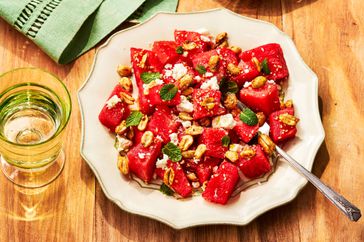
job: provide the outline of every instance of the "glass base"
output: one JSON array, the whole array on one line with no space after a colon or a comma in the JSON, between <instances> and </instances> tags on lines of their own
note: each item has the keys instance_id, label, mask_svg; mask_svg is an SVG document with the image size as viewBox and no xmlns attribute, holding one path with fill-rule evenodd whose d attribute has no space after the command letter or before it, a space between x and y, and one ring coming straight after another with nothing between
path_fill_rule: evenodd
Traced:
<instances>
[{"instance_id":1,"label":"glass base","mask_svg":"<svg viewBox=\"0 0 364 242\"><path fill-rule=\"evenodd\" d=\"M10 164L0 155L0 167L4 175L12 182L16 185L26 188L38 188L43 187L49 184L55 180L61 173L64 167L65 161L65 155L63 151L61 151L58 157L51 163L46 166L38 168L32 169L26 169L17 167Z\"/></svg>"}]
</instances>

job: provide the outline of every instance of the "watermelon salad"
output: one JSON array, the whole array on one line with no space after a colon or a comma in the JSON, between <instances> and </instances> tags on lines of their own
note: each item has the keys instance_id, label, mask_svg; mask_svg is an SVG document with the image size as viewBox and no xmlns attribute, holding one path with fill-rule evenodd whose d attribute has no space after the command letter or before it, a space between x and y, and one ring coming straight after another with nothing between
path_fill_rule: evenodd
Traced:
<instances>
[{"instance_id":1,"label":"watermelon salad","mask_svg":"<svg viewBox=\"0 0 364 242\"><path fill-rule=\"evenodd\" d=\"M229 46L227 33L221 33L214 37L206 30L193 31L175 30L173 40L163 40L154 42L151 49L130 48L130 63L124 63L117 68L120 79L108 98L99 115L100 122L116 136L115 147L119 153L117 165L121 173L127 176L132 175L147 183L160 180L160 189L164 194L185 198L200 193L206 201L226 205L239 181L259 178L272 170L272 157L275 143L282 143L295 137L297 131L296 125L299 120L294 115L294 108L292 100L284 100L284 91L281 84L286 82L289 74L280 44L270 43L247 50L242 50L239 46ZM237 105L240 100L247 108L239 109Z\"/></svg>"}]
</instances>

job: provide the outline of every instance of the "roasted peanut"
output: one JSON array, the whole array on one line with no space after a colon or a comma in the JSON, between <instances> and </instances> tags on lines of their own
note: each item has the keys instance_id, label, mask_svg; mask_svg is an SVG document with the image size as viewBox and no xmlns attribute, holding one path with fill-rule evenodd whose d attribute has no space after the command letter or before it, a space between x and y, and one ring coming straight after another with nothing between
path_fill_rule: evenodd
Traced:
<instances>
[{"instance_id":1,"label":"roasted peanut","mask_svg":"<svg viewBox=\"0 0 364 242\"><path fill-rule=\"evenodd\" d=\"M251 60L254 64L259 72L261 71L261 65L259 61L256 57L253 57Z\"/></svg>"},{"instance_id":2,"label":"roasted peanut","mask_svg":"<svg viewBox=\"0 0 364 242\"><path fill-rule=\"evenodd\" d=\"M233 93L228 93L225 98L224 102L224 106L228 109L235 109L237 106L237 98L235 94Z\"/></svg>"},{"instance_id":3,"label":"roasted peanut","mask_svg":"<svg viewBox=\"0 0 364 242\"><path fill-rule=\"evenodd\" d=\"M130 105L134 104L135 100L132 96L124 92L120 92L120 97L126 104Z\"/></svg>"},{"instance_id":4,"label":"roasted peanut","mask_svg":"<svg viewBox=\"0 0 364 242\"><path fill-rule=\"evenodd\" d=\"M188 180L193 181L197 181L198 179L195 173L191 172L188 172L186 176L187 176Z\"/></svg>"},{"instance_id":5,"label":"roasted peanut","mask_svg":"<svg viewBox=\"0 0 364 242\"><path fill-rule=\"evenodd\" d=\"M120 77L129 77L133 74L132 73L131 67L124 65L119 65L117 69L117 71Z\"/></svg>"},{"instance_id":6,"label":"roasted peanut","mask_svg":"<svg viewBox=\"0 0 364 242\"><path fill-rule=\"evenodd\" d=\"M179 81L179 89L182 90L183 90L189 87L190 84L192 83L193 79L191 75L187 74L183 76Z\"/></svg>"},{"instance_id":7,"label":"roasted peanut","mask_svg":"<svg viewBox=\"0 0 364 242\"><path fill-rule=\"evenodd\" d=\"M256 77L252 80L251 85L254 88L259 88L265 85L266 81L267 83L267 78L263 76L258 76Z\"/></svg>"},{"instance_id":8,"label":"roasted peanut","mask_svg":"<svg viewBox=\"0 0 364 242\"><path fill-rule=\"evenodd\" d=\"M148 123L148 119L149 120L147 115L143 115L143 116L139 124L138 123L138 127L137 127L139 131L143 131L145 130Z\"/></svg>"},{"instance_id":9,"label":"roasted peanut","mask_svg":"<svg viewBox=\"0 0 364 242\"><path fill-rule=\"evenodd\" d=\"M219 33L216 37L215 40L215 46L218 47L227 47L228 45L228 41L227 43L228 36L226 32L221 32L223 33Z\"/></svg>"},{"instance_id":10,"label":"roasted peanut","mask_svg":"<svg viewBox=\"0 0 364 242\"><path fill-rule=\"evenodd\" d=\"M194 157L195 151L196 150L190 150L186 151L183 151L182 154L183 158L190 159Z\"/></svg>"},{"instance_id":11,"label":"roasted peanut","mask_svg":"<svg viewBox=\"0 0 364 242\"><path fill-rule=\"evenodd\" d=\"M185 121L192 121L193 119L193 117L189 114L185 112L180 112L179 114L179 118Z\"/></svg>"},{"instance_id":12,"label":"roasted peanut","mask_svg":"<svg viewBox=\"0 0 364 242\"><path fill-rule=\"evenodd\" d=\"M299 120L299 119L294 116L287 113L284 113L279 115L279 120L283 123L290 126L295 126Z\"/></svg>"},{"instance_id":13,"label":"roasted peanut","mask_svg":"<svg viewBox=\"0 0 364 242\"><path fill-rule=\"evenodd\" d=\"M218 55L214 55L210 57L208 64L211 71L215 72L217 69L220 59Z\"/></svg>"},{"instance_id":14,"label":"roasted peanut","mask_svg":"<svg viewBox=\"0 0 364 242\"><path fill-rule=\"evenodd\" d=\"M245 159L250 159L255 156L256 153L255 150L250 147L251 146L246 145L246 147L245 145L242 151L241 150L240 156L244 158Z\"/></svg>"},{"instance_id":15,"label":"roasted peanut","mask_svg":"<svg viewBox=\"0 0 364 242\"><path fill-rule=\"evenodd\" d=\"M152 144L154 136L154 135L151 131L147 131L142 135L141 142L144 147L148 147Z\"/></svg>"},{"instance_id":16,"label":"roasted peanut","mask_svg":"<svg viewBox=\"0 0 364 242\"><path fill-rule=\"evenodd\" d=\"M292 108L293 106L293 101L291 99L287 100L284 104L285 108Z\"/></svg>"},{"instance_id":17,"label":"roasted peanut","mask_svg":"<svg viewBox=\"0 0 364 242\"><path fill-rule=\"evenodd\" d=\"M134 129L133 128L129 128L129 130L127 132L126 137L130 140L132 140L134 136Z\"/></svg>"},{"instance_id":18,"label":"roasted peanut","mask_svg":"<svg viewBox=\"0 0 364 242\"><path fill-rule=\"evenodd\" d=\"M258 142L262 147L263 150L266 154L271 155L275 149L275 145L268 135L262 134L264 133L259 133L258 138Z\"/></svg>"},{"instance_id":19,"label":"roasted peanut","mask_svg":"<svg viewBox=\"0 0 364 242\"><path fill-rule=\"evenodd\" d=\"M130 78L126 77L122 77L119 81L119 85L124 89L129 92L132 90L132 80L131 82Z\"/></svg>"},{"instance_id":20,"label":"roasted peanut","mask_svg":"<svg viewBox=\"0 0 364 242\"><path fill-rule=\"evenodd\" d=\"M240 54L242 50L240 47L236 46L230 46L229 49L230 49L236 54Z\"/></svg>"},{"instance_id":21,"label":"roasted peanut","mask_svg":"<svg viewBox=\"0 0 364 242\"><path fill-rule=\"evenodd\" d=\"M182 44L182 48L185 50L191 50L196 48L197 46L195 42L187 41Z\"/></svg>"},{"instance_id":22,"label":"roasted peanut","mask_svg":"<svg viewBox=\"0 0 364 242\"><path fill-rule=\"evenodd\" d=\"M207 149L206 145L202 144L199 144L197 148L194 155L194 158L199 159L203 156Z\"/></svg>"},{"instance_id":23,"label":"roasted peanut","mask_svg":"<svg viewBox=\"0 0 364 242\"><path fill-rule=\"evenodd\" d=\"M258 123L260 127L261 126L265 123L266 119L266 118L263 112L257 112L256 115L258 119Z\"/></svg>"},{"instance_id":24,"label":"roasted peanut","mask_svg":"<svg viewBox=\"0 0 364 242\"><path fill-rule=\"evenodd\" d=\"M117 166L119 170L122 174L127 175L129 173L128 158L127 156L123 156L119 155L118 158Z\"/></svg>"},{"instance_id":25,"label":"roasted peanut","mask_svg":"<svg viewBox=\"0 0 364 242\"><path fill-rule=\"evenodd\" d=\"M147 53L143 55L141 59L141 60L138 65L140 66L138 67L145 68L145 64L147 60L148 56L148 53Z\"/></svg>"},{"instance_id":26,"label":"roasted peanut","mask_svg":"<svg viewBox=\"0 0 364 242\"><path fill-rule=\"evenodd\" d=\"M171 186L173 184L175 176L174 170L172 168L168 168L165 172L164 174L163 181L166 185Z\"/></svg>"},{"instance_id":27,"label":"roasted peanut","mask_svg":"<svg viewBox=\"0 0 364 242\"><path fill-rule=\"evenodd\" d=\"M192 88L194 87L189 87L187 88L182 91L182 95L187 96L191 95L192 94L194 89Z\"/></svg>"},{"instance_id":28,"label":"roasted peanut","mask_svg":"<svg viewBox=\"0 0 364 242\"><path fill-rule=\"evenodd\" d=\"M235 76L241 73L239 72L241 71L239 67L232 63L229 63L227 67L227 71L232 75Z\"/></svg>"},{"instance_id":29,"label":"roasted peanut","mask_svg":"<svg viewBox=\"0 0 364 242\"><path fill-rule=\"evenodd\" d=\"M207 127L211 125L211 120L208 118L203 118L199 120L199 124L204 127Z\"/></svg>"},{"instance_id":30,"label":"roasted peanut","mask_svg":"<svg viewBox=\"0 0 364 242\"><path fill-rule=\"evenodd\" d=\"M127 130L126 124L126 120L123 120L115 129L115 133L120 135L124 134Z\"/></svg>"},{"instance_id":31,"label":"roasted peanut","mask_svg":"<svg viewBox=\"0 0 364 242\"><path fill-rule=\"evenodd\" d=\"M213 109L215 106L216 105L215 100L213 97L208 97L206 98L202 101L200 105L204 107L209 110Z\"/></svg>"},{"instance_id":32,"label":"roasted peanut","mask_svg":"<svg viewBox=\"0 0 364 242\"><path fill-rule=\"evenodd\" d=\"M185 130L185 133L188 135L193 135L193 136L202 134L204 130L204 128L200 126L194 125L193 125L189 127Z\"/></svg>"},{"instance_id":33,"label":"roasted peanut","mask_svg":"<svg viewBox=\"0 0 364 242\"><path fill-rule=\"evenodd\" d=\"M193 143L193 141L194 141L192 136L190 135L184 135L184 137L183 135L179 144L179 148L183 151L184 151L188 150Z\"/></svg>"},{"instance_id":34,"label":"roasted peanut","mask_svg":"<svg viewBox=\"0 0 364 242\"><path fill-rule=\"evenodd\" d=\"M238 160L239 156L237 152L235 151L228 150L225 154L225 157L231 161L232 162L236 162Z\"/></svg>"}]
</instances>

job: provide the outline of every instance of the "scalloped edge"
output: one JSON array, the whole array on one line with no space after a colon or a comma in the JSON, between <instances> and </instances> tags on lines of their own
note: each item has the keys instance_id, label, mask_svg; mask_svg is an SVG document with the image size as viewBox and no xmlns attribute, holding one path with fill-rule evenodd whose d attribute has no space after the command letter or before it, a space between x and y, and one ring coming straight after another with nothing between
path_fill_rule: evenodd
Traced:
<instances>
[{"instance_id":1,"label":"scalloped edge","mask_svg":"<svg viewBox=\"0 0 364 242\"><path fill-rule=\"evenodd\" d=\"M123 205L122 202L111 196L101 179L99 174L95 168L83 152L85 130L84 125L84 117L82 101L81 102L80 93L88 82L93 73L98 55L103 48L107 47L112 38L124 32L132 30L146 24L159 15L183 15L200 14L214 12L219 12L221 11L234 16L247 20L264 24L269 26L289 41L289 43L293 48L305 69L313 75L313 80L315 85L315 89L312 93L315 103L316 108L315 113L317 120L322 120L319 114L318 97L318 77L308 66L303 60L290 36L280 30L278 27L271 23L265 21L244 16L241 15L224 8L216 8L208 10L182 13L158 12L142 23L117 32L111 35L106 42L97 49L90 72L82 86L79 88L77 96L81 115L81 130L82 134L81 136L80 153L82 157L90 167L97 179L106 197L117 205L122 209L130 213L146 217L157 220L175 229L182 229L202 225L224 224L239 225L241 226L249 223L260 215L272 209L290 202L296 197L301 189L306 185L308 181L304 180L290 193L279 201L276 201L269 206L257 212L250 214L250 216L244 220L240 221L232 220L234 221L216 221L188 223L175 223L149 213L137 211L128 208ZM308 159L309 163L307 168L311 170L316 155L325 137L324 129L321 121L320 131L314 143L314 147L312 154Z\"/></svg>"}]
</instances>

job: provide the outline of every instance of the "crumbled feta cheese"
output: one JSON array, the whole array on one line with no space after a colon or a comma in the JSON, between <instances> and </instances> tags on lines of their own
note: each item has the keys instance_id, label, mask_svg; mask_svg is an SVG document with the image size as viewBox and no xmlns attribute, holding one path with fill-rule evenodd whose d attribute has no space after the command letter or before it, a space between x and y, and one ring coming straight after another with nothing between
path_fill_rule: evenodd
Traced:
<instances>
[{"instance_id":1,"label":"crumbled feta cheese","mask_svg":"<svg viewBox=\"0 0 364 242\"><path fill-rule=\"evenodd\" d=\"M157 159L156 166L158 168L162 169L166 169L167 167L167 162L169 158L166 154L163 154L163 158L161 159Z\"/></svg>"},{"instance_id":2,"label":"crumbled feta cheese","mask_svg":"<svg viewBox=\"0 0 364 242\"><path fill-rule=\"evenodd\" d=\"M181 102L178 106L177 104L177 110L181 112L185 112L189 113L193 112L193 104L190 102L188 100L186 97L187 96L181 95Z\"/></svg>"},{"instance_id":3,"label":"crumbled feta cheese","mask_svg":"<svg viewBox=\"0 0 364 242\"><path fill-rule=\"evenodd\" d=\"M164 67L167 69L171 69L172 67L172 65L170 64L166 64Z\"/></svg>"},{"instance_id":4,"label":"crumbled feta cheese","mask_svg":"<svg viewBox=\"0 0 364 242\"><path fill-rule=\"evenodd\" d=\"M229 114L222 115L214 118L212 121L212 127L214 128L218 128L233 129L235 127L236 123L236 122L233 117L232 114L229 113Z\"/></svg>"},{"instance_id":5,"label":"crumbled feta cheese","mask_svg":"<svg viewBox=\"0 0 364 242\"><path fill-rule=\"evenodd\" d=\"M212 40L210 38L204 35L201 35L201 40L205 42L209 42Z\"/></svg>"},{"instance_id":6,"label":"crumbled feta cheese","mask_svg":"<svg viewBox=\"0 0 364 242\"><path fill-rule=\"evenodd\" d=\"M273 80L268 80L267 83L274 84L275 84L275 81Z\"/></svg>"},{"instance_id":7,"label":"crumbled feta cheese","mask_svg":"<svg viewBox=\"0 0 364 242\"><path fill-rule=\"evenodd\" d=\"M169 136L171 140L170 142L171 142L176 145L178 145L178 138L177 133L171 133Z\"/></svg>"},{"instance_id":8,"label":"crumbled feta cheese","mask_svg":"<svg viewBox=\"0 0 364 242\"><path fill-rule=\"evenodd\" d=\"M200 80L201 82L201 77L199 76L195 76L194 79L199 82Z\"/></svg>"},{"instance_id":9,"label":"crumbled feta cheese","mask_svg":"<svg viewBox=\"0 0 364 242\"><path fill-rule=\"evenodd\" d=\"M172 70L165 70L164 78L165 77L171 77L173 72Z\"/></svg>"},{"instance_id":10,"label":"crumbled feta cheese","mask_svg":"<svg viewBox=\"0 0 364 242\"><path fill-rule=\"evenodd\" d=\"M200 28L194 31L198 33L199 33L199 34L207 36L211 34L210 33L208 29L204 28Z\"/></svg>"},{"instance_id":11,"label":"crumbled feta cheese","mask_svg":"<svg viewBox=\"0 0 364 242\"><path fill-rule=\"evenodd\" d=\"M269 135L270 127L267 123L264 123L258 130L262 133L268 135Z\"/></svg>"},{"instance_id":12,"label":"crumbled feta cheese","mask_svg":"<svg viewBox=\"0 0 364 242\"><path fill-rule=\"evenodd\" d=\"M117 135L116 138L117 139L115 144L115 148L116 148L118 152L125 151L130 147L132 146L132 142L129 140L121 136Z\"/></svg>"},{"instance_id":13,"label":"crumbled feta cheese","mask_svg":"<svg viewBox=\"0 0 364 242\"><path fill-rule=\"evenodd\" d=\"M110 109L114 107L117 103L121 102L121 100L117 95L113 95L106 103L108 109Z\"/></svg>"},{"instance_id":14,"label":"crumbled feta cheese","mask_svg":"<svg viewBox=\"0 0 364 242\"><path fill-rule=\"evenodd\" d=\"M229 150L232 151L239 152L240 154L241 150L242 152L243 146L239 144L232 144L229 146Z\"/></svg>"},{"instance_id":15,"label":"crumbled feta cheese","mask_svg":"<svg viewBox=\"0 0 364 242\"><path fill-rule=\"evenodd\" d=\"M188 56L188 52L186 51L184 51L182 55L184 56L182 57L187 57Z\"/></svg>"},{"instance_id":16,"label":"crumbled feta cheese","mask_svg":"<svg viewBox=\"0 0 364 242\"><path fill-rule=\"evenodd\" d=\"M138 153L138 157L141 159L144 159L146 154L144 153Z\"/></svg>"},{"instance_id":17,"label":"crumbled feta cheese","mask_svg":"<svg viewBox=\"0 0 364 242\"><path fill-rule=\"evenodd\" d=\"M243 86L245 88L249 87L251 84L251 82L245 82Z\"/></svg>"},{"instance_id":18,"label":"crumbled feta cheese","mask_svg":"<svg viewBox=\"0 0 364 242\"><path fill-rule=\"evenodd\" d=\"M203 83L202 84L200 88L203 89L208 89L219 90L219 88L218 81L216 77L213 77L207 81Z\"/></svg>"},{"instance_id":19,"label":"crumbled feta cheese","mask_svg":"<svg viewBox=\"0 0 364 242\"><path fill-rule=\"evenodd\" d=\"M207 72L203 75L206 77L212 77L213 75L213 73L209 72Z\"/></svg>"},{"instance_id":20,"label":"crumbled feta cheese","mask_svg":"<svg viewBox=\"0 0 364 242\"><path fill-rule=\"evenodd\" d=\"M143 93L144 95L148 95L149 93L149 89L158 85L160 85L164 83L164 81L160 79L156 79L147 84L143 84Z\"/></svg>"},{"instance_id":21,"label":"crumbled feta cheese","mask_svg":"<svg viewBox=\"0 0 364 242\"><path fill-rule=\"evenodd\" d=\"M191 121L181 121L182 126L185 128L191 127L192 125Z\"/></svg>"},{"instance_id":22,"label":"crumbled feta cheese","mask_svg":"<svg viewBox=\"0 0 364 242\"><path fill-rule=\"evenodd\" d=\"M179 80L181 78L185 75L187 74L187 69L183 64L179 63L178 63L174 65L172 71L172 76L175 80Z\"/></svg>"},{"instance_id":23,"label":"crumbled feta cheese","mask_svg":"<svg viewBox=\"0 0 364 242\"><path fill-rule=\"evenodd\" d=\"M162 137L159 135L157 135L156 138L157 139L161 141L163 141Z\"/></svg>"}]
</instances>

